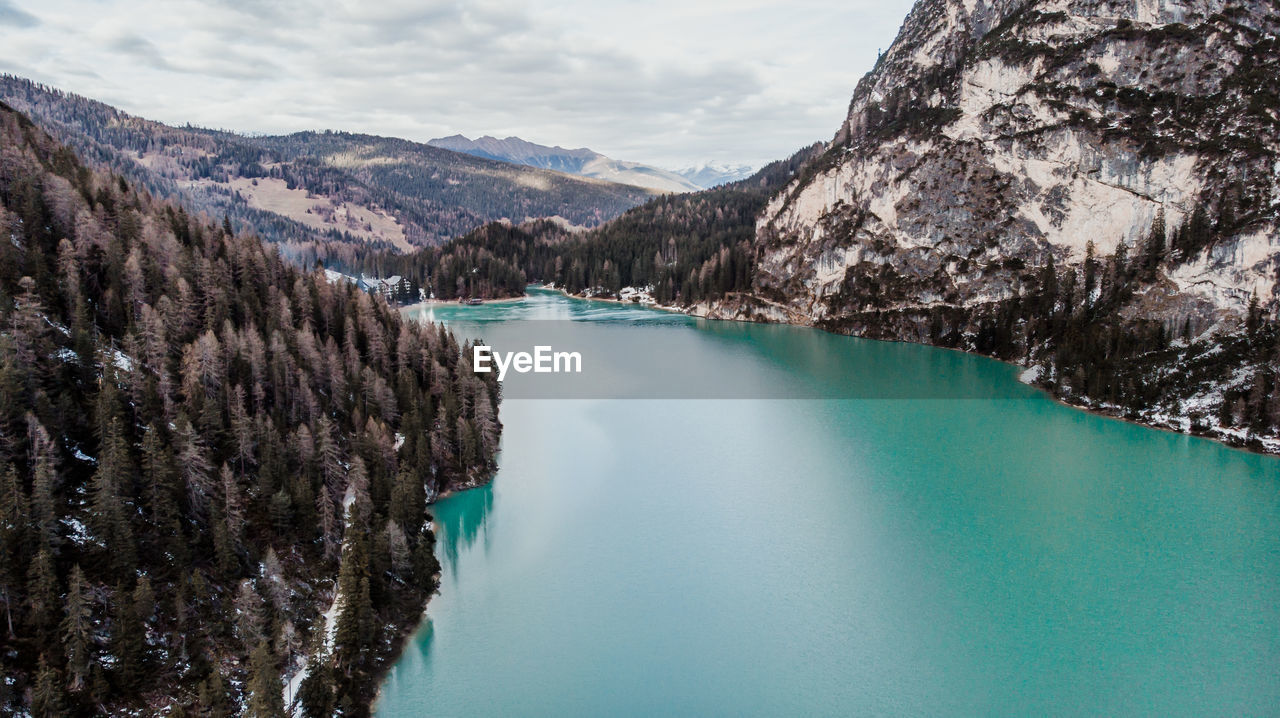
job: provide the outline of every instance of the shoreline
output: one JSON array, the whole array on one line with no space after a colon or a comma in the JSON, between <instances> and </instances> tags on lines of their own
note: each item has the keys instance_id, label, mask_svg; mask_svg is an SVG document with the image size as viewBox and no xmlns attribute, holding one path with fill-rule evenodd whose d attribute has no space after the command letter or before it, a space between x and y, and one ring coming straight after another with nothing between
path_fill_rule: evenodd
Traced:
<instances>
[{"instance_id":1,"label":"shoreline","mask_svg":"<svg viewBox=\"0 0 1280 718\"><path fill-rule=\"evenodd\" d=\"M425 597L417 614L413 619L397 624L395 631L389 638L389 647L382 656L382 660L375 670L370 672L370 678L376 686L368 706L370 715L375 714L377 706L383 695L383 688L391 671L403 656L405 651L426 622L427 612L434 597L439 594L443 565L433 577L437 586ZM459 493L480 488L492 483L497 477L497 468L482 479L468 481L461 485L449 488L427 501L428 512L435 503ZM432 518L428 523L430 530L438 545L440 538L436 531L436 523L432 514Z\"/></svg>"},{"instance_id":2,"label":"shoreline","mask_svg":"<svg viewBox=\"0 0 1280 718\"><path fill-rule=\"evenodd\" d=\"M428 299L410 304L397 307L397 310L403 313L421 309L444 306L455 306L459 307L474 306L483 306L489 304L504 304L517 302L522 300L528 295L522 295L519 297L508 297L492 299L483 299L481 305L470 305L464 302L460 302L455 299L451 300L439 299Z\"/></svg>"},{"instance_id":3,"label":"shoreline","mask_svg":"<svg viewBox=\"0 0 1280 718\"><path fill-rule=\"evenodd\" d=\"M1105 406L1100 406L1069 400L1036 381L1023 381L1020 374L1015 380L1038 391L1059 405L1097 416L1176 435L1213 442L1229 449L1262 456L1280 457L1280 440L1270 439L1274 447L1269 448L1267 438L1259 437L1252 444L1237 437L1211 431L1199 432L1180 429L1169 420L1134 418ZM1033 364L1029 366L956 347L948 347L901 339L880 339L836 332L805 322L718 316L707 316L711 312L697 314L692 307L686 308L629 302L616 299L576 296L560 288L544 285L535 285L541 288L555 291L570 299L630 304L660 311L685 314L694 318L762 324L782 324L809 328L835 335L852 337L866 340L916 345L956 352L999 362L1022 372L1041 365Z\"/></svg>"},{"instance_id":4,"label":"shoreline","mask_svg":"<svg viewBox=\"0 0 1280 718\"><path fill-rule=\"evenodd\" d=\"M1023 381L1020 374L1014 380L1043 394L1059 405L1103 418L1115 420L1149 429L1212 442L1229 449L1262 456L1280 457L1280 440L1270 439L1277 444L1274 449L1268 449L1265 438L1256 438L1256 446L1226 435L1182 430L1170 424L1128 417L1107 407L1073 402L1055 393L1052 389L1034 381ZM851 337L867 340L916 345L951 351L999 362L1022 372L1035 368L1043 369L1039 364L1025 365L957 347L948 347L902 339L880 339L836 332L808 323L737 317L711 317L686 310L678 310L695 317L725 321L737 321L758 324L781 324L805 327L835 335Z\"/></svg>"},{"instance_id":5,"label":"shoreline","mask_svg":"<svg viewBox=\"0 0 1280 718\"><path fill-rule=\"evenodd\" d=\"M599 297L587 297L571 294L562 288L546 285L530 285L546 290L556 292L567 298L583 301L590 301L603 302L673 313L683 314L689 316L696 316L678 307L653 303L646 303L615 298Z\"/></svg>"}]
</instances>

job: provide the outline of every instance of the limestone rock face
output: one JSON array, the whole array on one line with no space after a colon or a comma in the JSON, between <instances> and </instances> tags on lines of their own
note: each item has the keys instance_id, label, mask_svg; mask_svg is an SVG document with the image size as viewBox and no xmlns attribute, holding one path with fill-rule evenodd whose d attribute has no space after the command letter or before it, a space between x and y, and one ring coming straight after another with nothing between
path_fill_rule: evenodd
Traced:
<instances>
[{"instance_id":1,"label":"limestone rock face","mask_svg":"<svg viewBox=\"0 0 1280 718\"><path fill-rule=\"evenodd\" d=\"M758 222L759 264L751 301L732 297L704 313L821 322L876 311L939 307L965 308L1017 296L1036 267L1080 265L1091 242L1096 256L1140 253L1158 216L1168 228L1169 246L1157 276L1136 293L1126 313L1211 327L1237 322L1255 293L1263 304L1276 304L1280 205L1280 14L1272 0L919 0L893 44L856 87L847 116L824 155L772 200ZM1213 237L1179 245L1174 236L1199 208Z\"/></svg>"}]
</instances>

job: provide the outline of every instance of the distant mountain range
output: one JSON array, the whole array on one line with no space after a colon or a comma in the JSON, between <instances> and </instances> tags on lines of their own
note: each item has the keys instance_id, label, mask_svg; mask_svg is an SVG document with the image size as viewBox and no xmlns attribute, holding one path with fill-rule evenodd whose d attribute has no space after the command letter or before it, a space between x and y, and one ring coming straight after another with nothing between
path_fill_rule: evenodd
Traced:
<instances>
[{"instance_id":1,"label":"distant mountain range","mask_svg":"<svg viewBox=\"0 0 1280 718\"><path fill-rule=\"evenodd\" d=\"M486 135L473 140L460 134L431 140L428 145L481 157L527 166L564 172L592 178L653 189L665 192L681 192L696 191L701 188L689 180L673 172L638 163L616 160L586 148L569 149L557 146L551 147L534 143L512 136L502 139Z\"/></svg>"},{"instance_id":2,"label":"distant mountain range","mask_svg":"<svg viewBox=\"0 0 1280 718\"><path fill-rule=\"evenodd\" d=\"M551 147L530 142L518 137L511 136L501 139L486 135L473 140L460 134L429 140L428 145L485 158L653 189L665 192L690 192L742 179L750 175L753 169L745 165L729 166L708 163L676 171L670 171L639 163L613 159L587 148L568 149L558 146Z\"/></svg>"},{"instance_id":3,"label":"distant mountain range","mask_svg":"<svg viewBox=\"0 0 1280 718\"><path fill-rule=\"evenodd\" d=\"M737 164L732 165L719 163L708 162L684 168L675 172L701 188L707 189L745 179L754 174L756 170L751 165Z\"/></svg>"},{"instance_id":4,"label":"distant mountain range","mask_svg":"<svg viewBox=\"0 0 1280 718\"><path fill-rule=\"evenodd\" d=\"M404 251L464 234L490 221L560 217L575 225L593 227L656 195L651 189L489 159L399 139L340 132L306 132L277 136L249 136L190 127L174 127L132 116L106 104L7 75L0 75L0 100L25 113L91 163L109 168L158 196L174 198L191 208L218 217L226 214L236 226L250 226L264 238L283 244L286 253L303 262L337 254L383 247Z\"/></svg>"}]
</instances>

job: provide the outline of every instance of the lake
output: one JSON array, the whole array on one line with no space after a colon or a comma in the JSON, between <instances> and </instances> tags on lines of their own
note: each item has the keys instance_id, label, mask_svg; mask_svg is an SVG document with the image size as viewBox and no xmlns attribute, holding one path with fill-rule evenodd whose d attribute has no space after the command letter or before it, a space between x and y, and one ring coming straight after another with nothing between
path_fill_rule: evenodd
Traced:
<instances>
[{"instance_id":1,"label":"lake","mask_svg":"<svg viewBox=\"0 0 1280 718\"><path fill-rule=\"evenodd\" d=\"M537 291L519 302L429 308L416 312L501 348L528 350L537 339L583 354L583 374L519 374L505 381L500 469L491 485L445 498L433 506L444 576L424 622L385 681L375 713L382 718L418 716L1149 715L1275 715L1280 709L1280 461L1073 410L1018 382L1018 367L946 350L836 336L811 329L712 321Z\"/></svg>"}]
</instances>

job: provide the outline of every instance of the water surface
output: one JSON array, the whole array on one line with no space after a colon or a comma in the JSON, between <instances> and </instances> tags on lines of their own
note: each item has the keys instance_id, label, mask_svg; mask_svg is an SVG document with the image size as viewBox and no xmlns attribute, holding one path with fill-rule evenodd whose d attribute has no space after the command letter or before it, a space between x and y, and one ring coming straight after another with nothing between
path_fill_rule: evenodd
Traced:
<instances>
[{"instance_id":1,"label":"water surface","mask_svg":"<svg viewBox=\"0 0 1280 718\"><path fill-rule=\"evenodd\" d=\"M797 328L714 322L538 293L518 304L435 308L432 316L496 344L528 338L528 319L555 317L580 326L584 358L634 356L637 367L609 367L614 374L646 377L658 351L715 362L717 387L691 400L622 398L643 392L595 388L576 399L519 398L556 395L513 383L501 410L505 427L499 473L491 486L447 498L434 506L444 574L424 623L385 682L376 715L386 718L417 716L1142 715L1276 715L1280 699L1280 461L1068 409L1017 383L1015 366L927 347L866 341ZM620 331L648 339L619 353ZM805 399L778 400L777 386Z\"/></svg>"}]
</instances>

